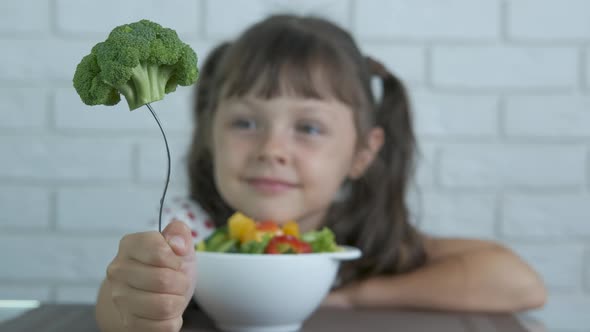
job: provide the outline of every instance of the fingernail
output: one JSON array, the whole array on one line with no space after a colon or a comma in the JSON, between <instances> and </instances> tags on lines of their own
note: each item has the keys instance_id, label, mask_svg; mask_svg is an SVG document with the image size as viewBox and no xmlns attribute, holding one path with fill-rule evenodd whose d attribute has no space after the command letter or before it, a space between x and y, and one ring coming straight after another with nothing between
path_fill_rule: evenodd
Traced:
<instances>
[{"instance_id":1,"label":"fingernail","mask_svg":"<svg viewBox=\"0 0 590 332\"><path fill-rule=\"evenodd\" d=\"M178 249L183 250L185 246L185 244L183 238L179 236L172 236L168 241L168 242L171 246L175 246Z\"/></svg>"}]
</instances>

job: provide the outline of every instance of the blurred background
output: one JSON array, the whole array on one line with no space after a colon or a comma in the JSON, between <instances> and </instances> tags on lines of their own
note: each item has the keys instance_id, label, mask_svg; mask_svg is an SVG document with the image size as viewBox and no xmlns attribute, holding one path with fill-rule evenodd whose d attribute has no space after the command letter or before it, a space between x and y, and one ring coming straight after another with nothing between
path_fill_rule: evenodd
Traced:
<instances>
[{"instance_id":1,"label":"blurred background","mask_svg":"<svg viewBox=\"0 0 590 332\"><path fill-rule=\"evenodd\" d=\"M582 0L307 0L299 1L261 0L253 1L112 0L4 0L0 4L0 299L34 299L50 302L93 302L106 268L116 251L119 239L125 233L153 229L166 174L166 156L162 136L146 107L130 113L124 101L114 107L86 107L70 84L77 63L117 25L147 18L174 29L203 58L216 43L233 37L246 26L272 13L286 12L324 16L350 30L365 52L382 61L409 86L421 152L414 194L410 199L421 228L435 234L497 239L515 250L541 273L549 289L549 301L545 308L530 313L544 322L551 331L590 331L586 316L590 313L590 1ZM170 141L173 159L172 181L168 199L186 193L185 153L192 130L192 88L181 88L154 105Z\"/></svg>"}]
</instances>

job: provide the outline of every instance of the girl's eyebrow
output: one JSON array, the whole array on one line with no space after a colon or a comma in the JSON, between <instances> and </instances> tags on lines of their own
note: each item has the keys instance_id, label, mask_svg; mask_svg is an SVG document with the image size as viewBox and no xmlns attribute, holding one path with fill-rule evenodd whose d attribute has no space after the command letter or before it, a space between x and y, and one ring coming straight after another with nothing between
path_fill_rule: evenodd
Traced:
<instances>
[{"instance_id":1,"label":"girl's eyebrow","mask_svg":"<svg viewBox=\"0 0 590 332\"><path fill-rule=\"evenodd\" d=\"M242 97L235 100L235 103L238 105L244 106L248 109L254 111L256 111L264 107L264 103L255 99L255 98L246 97Z\"/></svg>"},{"instance_id":2,"label":"girl's eyebrow","mask_svg":"<svg viewBox=\"0 0 590 332\"><path fill-rule=\"evenodd\" d=\"M336 110L333 108L323 104L320 102L314 102L310 103L307 103L303 105L295 107L296 110L307 113L318 113L323 113L328 115L333 114Z\"/></svg>"}]
</instances>

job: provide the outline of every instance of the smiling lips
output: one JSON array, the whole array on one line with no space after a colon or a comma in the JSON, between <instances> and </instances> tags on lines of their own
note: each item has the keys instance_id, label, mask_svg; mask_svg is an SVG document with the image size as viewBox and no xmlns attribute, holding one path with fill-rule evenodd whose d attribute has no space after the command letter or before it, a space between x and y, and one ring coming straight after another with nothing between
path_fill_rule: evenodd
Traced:
<instances>
[{"instance_id":1,"label":"smiling lips","mask_svg":"<svg viewBox=\"0 0 590 332\"><path fill-rule=\"evenodd\" d=\"M269 194L276 194L284 192L297 187L297 185L290 182L278 179L272 178L248 178L246 182L256 190L262 193Z\"/></svg>"}]
</instances>

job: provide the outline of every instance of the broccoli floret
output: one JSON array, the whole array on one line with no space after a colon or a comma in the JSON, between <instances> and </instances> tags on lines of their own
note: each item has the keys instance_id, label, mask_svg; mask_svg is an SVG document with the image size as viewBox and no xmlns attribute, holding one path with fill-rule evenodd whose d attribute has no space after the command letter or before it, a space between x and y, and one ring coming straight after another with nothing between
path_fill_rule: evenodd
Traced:
<instances>
[{"instance_id":1,"label":"broccoli floret","mask_svg":"<svg viewBox=\"0 0 590 332\"><path fill-rule=\"evenodd\" d=\"M163 99L165 94L175 91L178 85L189 86L196 82L198 77L197 56L190 46L182 42L175 31L148 20L142 20L137 22L119 26L113 29L106 40L95 45L92 49L90 54L85 56L78 65L73 80L73 85L84 103L88 105L116 105L120 100L120 94L124 95L131 111L146 104Z\"/></svg>"}]
</instances>

